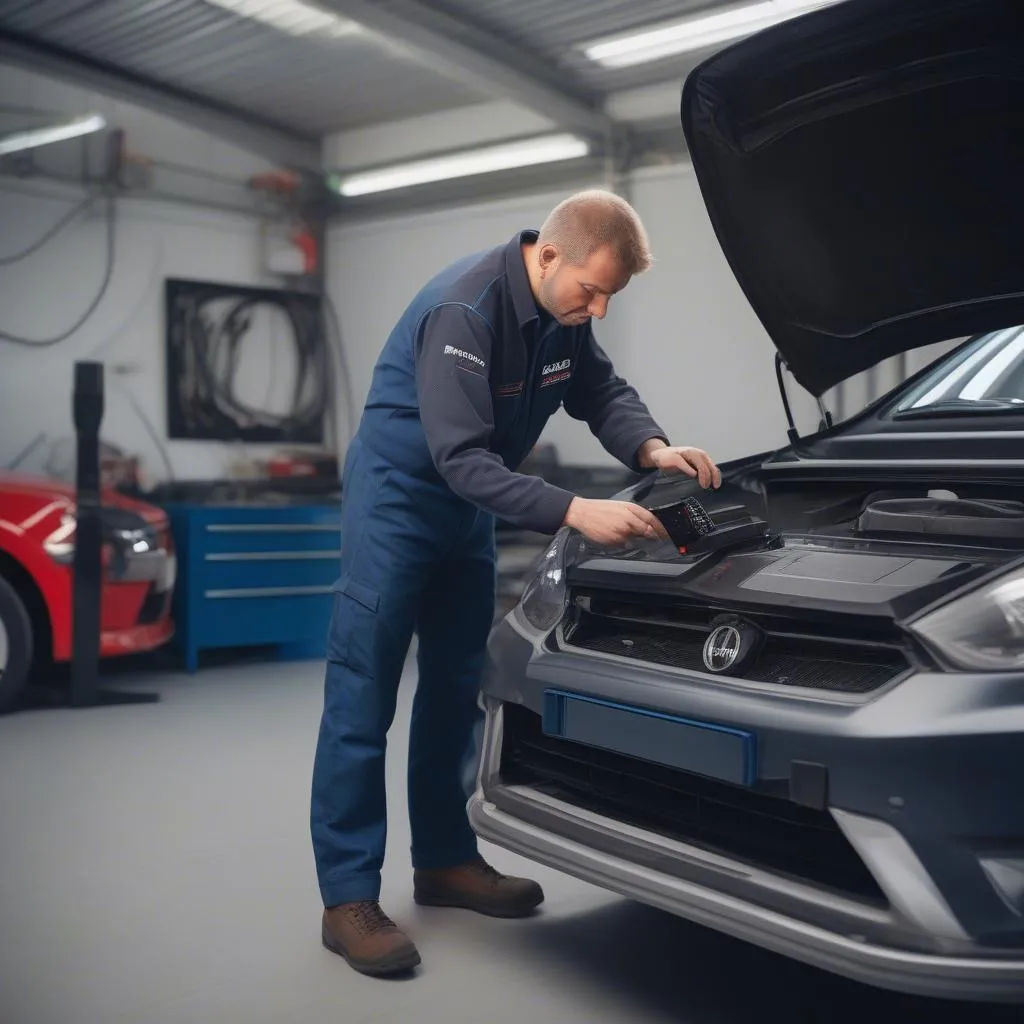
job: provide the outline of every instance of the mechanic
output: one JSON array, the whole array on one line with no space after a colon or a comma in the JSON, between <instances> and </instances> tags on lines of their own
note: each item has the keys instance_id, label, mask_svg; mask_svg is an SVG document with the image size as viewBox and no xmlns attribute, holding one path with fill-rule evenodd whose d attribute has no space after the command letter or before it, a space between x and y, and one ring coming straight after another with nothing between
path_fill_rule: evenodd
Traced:
<instances>
[{"instance_id":1,"label":"mechanic","mask_svg":"<svg viewBox=\"0 0 1024 1024\"><path fill-rule=\"evenodd\" d=\"M544 899L536 882L501 875L481 858L467 816L466 768L472 764L480 679L496 602L495 519L549 535L568 525L597 543L616 544L634 537L665 537L658 519L638 505L626 501L586 499L516 470L558 407L587 424L607 451L635 471L683 472L707 488L720 486L720 472L704 451L673 445L594 339L590 318L604 318L610 299L652 263L645 231L633 208L615 194L598 190L579 193L556 205L539 231L523 230L505 244L458 261L428 282L395 326L378 360L359 427L347 453L343 474L342 553L329 635L323 709L312 779L311 834L323 904L322 942L360 972L378 976L409 970L421 962L417 948L384 912L379 902L386 833L385 750L403 668L414 632L418 638L418 684L412 708L407 786L415 902L463 908L498 917L524 917Z\"/></svg>"}]
</instances>

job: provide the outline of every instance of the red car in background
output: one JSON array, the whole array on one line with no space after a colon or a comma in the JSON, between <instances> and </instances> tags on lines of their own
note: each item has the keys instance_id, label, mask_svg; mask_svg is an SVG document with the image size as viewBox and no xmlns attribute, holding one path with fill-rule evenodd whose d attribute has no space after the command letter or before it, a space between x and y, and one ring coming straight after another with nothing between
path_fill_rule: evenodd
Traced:
<instances>
[{"instance_id":1,"label":"red car in background","mask_svg":"<svg viewBox=\"0 0 1024 1024\"><path fill-rule=\"evenodd\" d=\"M0 713L9 710L26 683L33 666L70 661L72 642L72 566L75 532L75 491L64 482L0 471ZM170 605L176 573L176 562L167 515L158 508L108 490L102 495L103 552L100 657L107 657L148 651L165 644L174 634Z\"/></svg>"}]
</instances>

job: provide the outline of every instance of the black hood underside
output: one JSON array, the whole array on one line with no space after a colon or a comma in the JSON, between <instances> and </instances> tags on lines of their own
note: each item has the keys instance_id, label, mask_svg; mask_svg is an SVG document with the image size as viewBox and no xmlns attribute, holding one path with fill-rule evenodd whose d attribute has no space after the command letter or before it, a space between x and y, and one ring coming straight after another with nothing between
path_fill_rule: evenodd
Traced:
<instances>
[{"instance_id":1,"label":"black hood underside","mask_svg":"<svg viewBox=\"0 0 1024 1024\"><path fill-rule=\"evenodd\" d=\"M759 34L715 55L691 73L682 92L682 125L696 174L719 241L746 296L796 379L815 396L893 355L935 342L1024 323L1024 0L847 0Z\"/></svg>"}]
</instances>

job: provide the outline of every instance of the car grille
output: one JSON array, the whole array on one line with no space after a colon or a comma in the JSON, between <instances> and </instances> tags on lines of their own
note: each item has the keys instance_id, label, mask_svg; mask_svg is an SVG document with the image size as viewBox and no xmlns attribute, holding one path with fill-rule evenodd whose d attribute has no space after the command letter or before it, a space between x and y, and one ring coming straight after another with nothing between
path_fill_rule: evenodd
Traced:
<instances>
[{"instance_id":1,"label":"car grille","mask_svg":"<svg viewBox=\"0 0 1024 1024\"><path fill-rule=\"evenodd\" d=\"M543 734L540 716L520 705L507 703L505 707L500 776L504 784L527 786L597 814L686 843L698 845L799 880L835 890L864 901L885 905L886 900L874 879L828 812L810 809L778 797Z\"/></svg>"},{"instance_id":2,"label":"car grille","mask_svg":"<svg viewBox=\"0 0 1024 1024\"><path fill-rule=\"evenodd\" d=\"M742 675L743 679L784 686L854 694L870 693L908 669L907 658L899 648L853 641L803 636L779 635L766 629L765 643L756 660ZM600 614L578 610L565 633L565 646L659 665L704 672L703 648L712 628L706 611L703 622L685 620L674 622L644 620L644 612L620 607L607 609Z\"/></svg>"}]
</instances>

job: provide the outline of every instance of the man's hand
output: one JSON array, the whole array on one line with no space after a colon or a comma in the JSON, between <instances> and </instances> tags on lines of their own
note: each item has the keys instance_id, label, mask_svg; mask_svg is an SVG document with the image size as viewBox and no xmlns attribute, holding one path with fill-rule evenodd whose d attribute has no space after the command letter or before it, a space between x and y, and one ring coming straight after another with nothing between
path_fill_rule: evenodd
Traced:
<instances>
[{"instance_id":1,"label":"man's hand","mask_svg":"<svg viewBox=\"0 0 1024 1024\"><path fill-rule=\"evenodd\" d=\"M643 445L638 453L640 465L645 468L658 470L665 473L680 472L690 477L696 477L703 488L708 489L721 487L721 472L705 451L697 448L678 446L668 446L657 440Z\"/></svg>"},{"instance_id":2,"label":"man's hand","mask_svg":"<svg viewBox=\"0 0 1024 1024\"><path fill-rule=\"evenodd\" d=\"M593 542L604 545L622 544L634 537L653 539L668 539L667 533L658 519L648 510L634 503L607 499L587 499L576 497L570 502L563 524L576 530Z\"/></svg>"}]
</instances>

